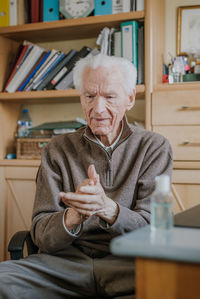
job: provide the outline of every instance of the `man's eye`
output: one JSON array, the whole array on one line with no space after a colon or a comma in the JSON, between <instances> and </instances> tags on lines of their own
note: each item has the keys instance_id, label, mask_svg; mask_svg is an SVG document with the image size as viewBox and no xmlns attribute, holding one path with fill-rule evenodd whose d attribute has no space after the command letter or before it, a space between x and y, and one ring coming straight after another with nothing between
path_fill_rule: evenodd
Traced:
<instances>
[{"instance_id":1,"label":"man's eye","mask_svg":"<svg viewBox=\"0 0 200 299\"><path fill-rule=\"evenodd\" d=\"M92 99L96 96L93 95L87 95L87 98Z\"/></svg>"},{"instance_id":2,"label":"man's eye","mask_svg":"<svg viewBox=\"0 0 200 299\"><path fill-rule=\"evenodd\" d=\"M112 95L109 95L105 97L108 99L112 99L116 98Z\"/></svg>"}]
</instances>

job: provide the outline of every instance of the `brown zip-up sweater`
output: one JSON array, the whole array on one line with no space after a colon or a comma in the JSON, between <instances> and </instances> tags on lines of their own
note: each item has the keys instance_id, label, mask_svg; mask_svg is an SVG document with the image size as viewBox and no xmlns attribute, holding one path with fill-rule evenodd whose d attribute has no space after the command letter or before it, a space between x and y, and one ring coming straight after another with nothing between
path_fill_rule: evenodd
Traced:
<instances>
[{"instance_id":1,"label":"brown zip-up sweater","mask_svg":"<svg viewBox=\"0 0 200 299\"><path fill-rule=\"evenodd\" d=\"M119 141L114 148L111 156L98 144L89 127L84 127L73 133L69 133L54 137L50 143L46 146L43 152L40 168L38 174L36 195L33 213L33 220L31 232L34 241L41 251L55 254L61 252L64 254L70 244L77 246L82 250L92 256L100 256L109 252L109 244L111 239L116 236L136 229L150 222L150 196L154 189L154 184L155 176L165 173L171 176L172 168L172 152L171 147L167 139L159 134L148 131L136 126L128 125L125 119L123 132ZM115 201L119 207L119 214L114 224L110 226L96 215L90 217L84 222L82 230L78 236L72 236L66 232L62 220L64 211L66 207L62 202L58 196L59 191L69 192L68 191L74 192L79 184L87 177L87 172L89 164L94 164L97 172L100 176L100 181L105 191L106 195Z\"/></svg>"}]
</instances>

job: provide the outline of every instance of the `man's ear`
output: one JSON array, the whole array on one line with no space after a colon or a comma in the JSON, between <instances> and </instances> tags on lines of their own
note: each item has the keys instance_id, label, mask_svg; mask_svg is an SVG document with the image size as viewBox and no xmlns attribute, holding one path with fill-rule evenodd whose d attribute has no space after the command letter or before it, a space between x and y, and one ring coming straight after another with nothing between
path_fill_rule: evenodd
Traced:
<instances>
[{"instance_id":1,"label":"man's ear","mask_svg":"<svg viewBox=\"0 0 200 299\"><path fill-rule=\"evenodd\" d=\"M127 110L130 110L135 104L135 90L132 95L129 95L129 102L127 106Z\"/></svg>"}]
</instances>

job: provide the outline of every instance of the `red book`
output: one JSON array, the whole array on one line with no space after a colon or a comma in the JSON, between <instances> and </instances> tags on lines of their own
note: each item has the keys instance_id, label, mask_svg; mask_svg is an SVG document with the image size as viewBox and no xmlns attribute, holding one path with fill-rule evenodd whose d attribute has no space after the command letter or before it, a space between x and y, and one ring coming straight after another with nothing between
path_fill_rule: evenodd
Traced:
<instances>
[{"instance_id":1,"label":"red book","mask_svg":"<svg viewBox=\"0 0 200 299\"><path fill-rule=\"evenodd\" d=\"M43 22L43 0L40 0L39 11L39 22Z\"/></svg>"},{"instance_id":2,"label":"red book","mask_svg":"<svg viewBox=\"0 0 200 299\"><path fill-rule=\"evenodd\" d=\"M15 64L7 81L6 82L5 86L4 86L3 90L4 92L8 84L11 80L15 74L18 69L18 65L19 67L21 60L22 62L23 57L25 54L29 46L28 44L24 46L23 47Z\"/></svg>"},{"instance_id":3,"label":"red book","mask_svg":"<svg viewBox=\"0 0 200 299\"><path fill-rule=\"evenodd\" d=\"M39 22L39 9L40 7L39 0L31 0L31 23L38 22Z\"/></svg>"}]
</instances>

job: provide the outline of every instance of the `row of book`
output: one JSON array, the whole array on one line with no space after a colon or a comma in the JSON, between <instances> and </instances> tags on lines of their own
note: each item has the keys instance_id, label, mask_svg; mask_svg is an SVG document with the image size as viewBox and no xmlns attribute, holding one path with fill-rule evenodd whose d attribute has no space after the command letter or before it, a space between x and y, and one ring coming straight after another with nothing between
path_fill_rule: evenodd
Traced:
<instances>
[{"instance_id":1,"label":"row of book","mask_svg":"<svg viewBox=\"0 0 200 299\"><path fill-rule=\"evenodd\" d=\"M3 91L9 92L9 93L17 91L31 91L49 89L55 89L59 90L71 88L73 87L73 81L72 70L75 64L79 59L84 57L89 54L96 55L100 51L96 48L92 49L86 46L82 47L82 49L78 51L73 49L66 53L54 49L47 51L43 48L35 44L31 43L25 40L22 45L19 46L15 59L11 68L4 86Z\"/></svg>"},{"instance_id":2,"label":"row of book","mask_svg":"<svg viewBox=\"0 0 200 299\"><path fill-rule=\"evenodd\" d=\"M136 66L138 75L137 78L137 84L144 84L144 24L136 21L129 21L127 22L122 22L120 31L114 28L110 29L106 27L102 30L98 37L96 42L100 50L96 48L92 49L86 46L82 47L79 51L72 49L67 53L53 49L48 51L41 47L28 41L24 41L19 47L15 59L10 67L10 71L6 79L3 89L4 92L29 91L50 90L52 89L61 90L73 88L73 67L78 60L90 54L95 55L101 52L102 54L127 58L130 61Z\"/></svg>"},{"instance_id":3,"label":"row of book","mask_svg":"<svg viewBox=\"0 0 200 299\"><path fill-rule=\"evenodd\" d=\"M2 0L0 3L0 27L3 26L21 25L27 23L53 21L65 18L65 14L63 14L61 9L59 0ZM91 14L99 15L112 14L131 11L140 10L144 10L144 0L116 0L98 1L94 1L95 10ZM81 3L77 3L78 6Z\"/></svg>"},{"instance_id":4,"label":"row of book","mask_svg":"<svg viewBox=\"0 0 200 299\"><path fill-rule=\"evenodd\" d=\"M101 47L101 53L108 55L113 55L119 57L124 57L130 61L136 66L137 70L137 84L144 84L144 23L135 21L130 21L121 23L121 28L118 30L114 28L110 28L106 27L102 30L97 40L97 44Z\"/></svg>"},{"instance_id":5,"label":"row of book","mask_svg":"<svg viewBox=\"0 0 200 299\"><path fill-rule=\"evenodd\" d=\"M59 0L54 1L48 0L2 0L0 3L0 27L6 26L21 25L26 23L43 22L47 21L60 20L59 9Z\"/></svg>"}]
</instances>

